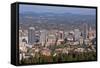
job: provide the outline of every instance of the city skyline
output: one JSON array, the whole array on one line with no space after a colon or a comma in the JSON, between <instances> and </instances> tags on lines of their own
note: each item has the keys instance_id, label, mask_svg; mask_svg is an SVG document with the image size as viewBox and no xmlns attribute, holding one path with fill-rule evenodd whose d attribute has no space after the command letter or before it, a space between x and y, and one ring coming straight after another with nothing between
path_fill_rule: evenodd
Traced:
<instances>
[{"instance_id":1,"label":"city skyline","mask_svg":"<svg viewBox=\"0 0 100 68\"><path fill-rule=\"evenodd\" d=\"M45 6L33 5L19 5L19 26L19 63L22 64L35 64L48 63L57 62L55 63L61 62L86 61L92 60L96 60L97 43L96 42L96 16L96 9L84 8L66 7ZM63 14L63 15L60 13L73 13L72 15L70 14ZM28 14L29 12L33 12L32 14ZM50 13L55 13L57 14L52 14ZM78 14L82 14L83 15L78 15ZM22 14L23 12L24 14L24 15ZM40 10L42 11L39 11ZM42 13L44 14L41 14ZM48 14L49 13L51 14ZM94 16L91 16L92 15Z\"/></svg>"}]
</instances>

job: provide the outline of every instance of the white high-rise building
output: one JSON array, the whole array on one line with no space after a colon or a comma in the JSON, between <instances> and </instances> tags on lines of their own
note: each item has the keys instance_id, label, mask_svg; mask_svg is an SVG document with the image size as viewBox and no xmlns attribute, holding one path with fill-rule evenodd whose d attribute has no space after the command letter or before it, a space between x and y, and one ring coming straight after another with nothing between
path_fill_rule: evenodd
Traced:
<instances>
[{"instance_id":1,"label":"white high-rise building","mask_svg":"<svg viewBox=\"0 0 100 68\"><path fill-rule=\"evenodd\" d=\"M78 41L80 38L81 33L79 29L75 29L74 32L75 37L75 41Z\"/></svg>"},{"instance_id":2,"label":"white high-rise building","mask_svg":"<svg viewBox=\"0 0 100 68\"><path fill-rule=\"evenodd\" d=\"M47 30L43 29L44 30L40 30L40 42L43 47L46 43L47 41Z\"/></svg>"}]
</instances>

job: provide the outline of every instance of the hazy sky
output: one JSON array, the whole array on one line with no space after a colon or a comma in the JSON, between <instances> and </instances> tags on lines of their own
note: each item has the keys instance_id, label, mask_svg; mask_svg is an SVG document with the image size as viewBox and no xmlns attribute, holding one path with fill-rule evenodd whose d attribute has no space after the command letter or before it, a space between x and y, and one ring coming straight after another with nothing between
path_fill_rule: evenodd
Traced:
<instances>
[{"instance_id":1,"label":"hazy sky","mask_svg":"<svg viewBox=\"0 0 100 68\"><path fill-rule=\"evenodd\" d=\"M45 13L45 12L58 13L70 13L79 14L92 15L90 14L95 15L96 14L96 10L92 8L83 8L69 7L61 7L51 6L47 6L33 5L28 5L20 4L19 9L20 14L21 13L30 12Z\"/></svg>"}]
</instances>

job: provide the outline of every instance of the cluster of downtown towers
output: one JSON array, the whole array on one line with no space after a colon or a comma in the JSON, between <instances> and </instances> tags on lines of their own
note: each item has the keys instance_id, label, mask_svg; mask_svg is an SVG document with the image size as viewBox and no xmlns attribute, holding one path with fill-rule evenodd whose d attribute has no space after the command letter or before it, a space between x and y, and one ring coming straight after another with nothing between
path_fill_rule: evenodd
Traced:
<instances>
[{"instance_id":1,"label":"cluster of downtown towers","mask_svg":"<svg viewBox=\"0 0 100 68\"><path fill-rule=\"evenodd\" d=\"M38 30L34 28L36 27L29 26L27 30L21 29L21 28L20 26L19 33L19 43L22 43L23 42L29 45L30 46L34 46L35 44L39 44L40 46L44 46L45 47L46 46L55 45L55 43L56 41L58 46L59 45L64 42L68 41L69 42L73 42L73 46L75 42L77 46L79 43L80 45L85 44L91 43L89 42L90 40L92 44L95 44L96 46L96 33L95 29L94 29L90 26L89 28L88 24L84 23L86 24L82 24L83 26L83 30L80 30L79 28L67 31L60 29L48 29L50 30L44 29L42 29Z\"/></svg>"}]
</instances>

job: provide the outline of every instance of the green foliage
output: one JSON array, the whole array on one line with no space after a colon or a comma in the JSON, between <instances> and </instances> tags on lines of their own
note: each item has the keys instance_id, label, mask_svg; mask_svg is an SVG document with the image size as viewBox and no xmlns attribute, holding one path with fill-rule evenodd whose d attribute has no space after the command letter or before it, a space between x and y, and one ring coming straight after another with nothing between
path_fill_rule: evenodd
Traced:
<instances>
[{"instance_id":1,"label":"green foliage","mask_svg":"<svg viewBox=\"0 0 100 68\"><path fill-rule=\"evenodd\" d=\"M43 63L56 62L62 62L67 61L65 62L70 61L81 61L92 60L96 60L96 53L94 52L85 52L81 53L75 53L63 54L61 53L55 56L54 57L52 53L52 56L44 56L40 54L36 54L36 56L34 57L31 56L30 58L26 59L22 59L22 61L20 61L20 64L36 64Z\"/></svg>"}]
</instances>

